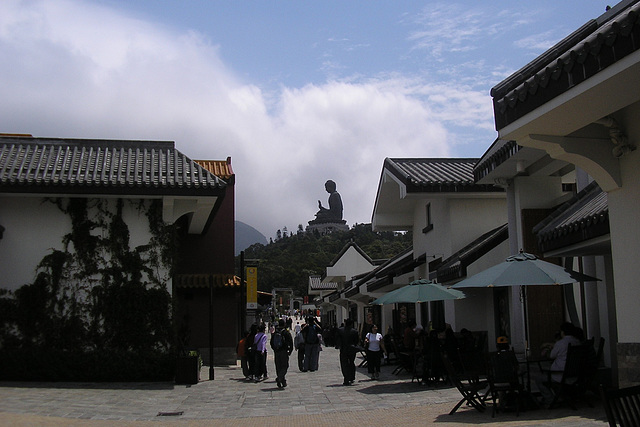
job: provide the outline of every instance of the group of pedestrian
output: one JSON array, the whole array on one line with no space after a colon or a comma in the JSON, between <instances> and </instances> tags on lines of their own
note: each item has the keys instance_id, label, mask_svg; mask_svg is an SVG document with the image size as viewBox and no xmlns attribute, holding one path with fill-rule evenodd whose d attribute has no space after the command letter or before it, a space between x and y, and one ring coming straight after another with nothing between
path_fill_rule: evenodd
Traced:
<instances>
[{"instance_id":1,"label":"group of pedestrian","mask_svg":"<svg viewBox=\"0 0 640 427\"><path fill-rule=\"evenodd\" d=\"M252 325L250 331L245 333L243 338L238 342L237 349L237 353L241 362L241 368L246 380L255 382L259 382L268 379L267 366L267 340L273 352L276 371L276 381L278 388L283 388L287 386L286 375L289 365L289 357L294 348L293 338L287 327L284 319L280 319L277 324L272 326L270 330L271 337L269 341L266 332L266 325L263 323Z\"/></svg>"},{"instance_id":2,"label":"group of pedestrian","mask_svg":"<svg viewBox=\"0 0 640 427\"><path fill-rule=\"evenodd\" d=\"M273 352L276 372L276 383L279 389L287 386L286 376L289 366L289 357L295 348L298 358L298 369L303 372L313 372L319 369L319 354L322 348L322 330L315 317L307 317L304 326L297 323L295 327L295 339L291 334L284 319L280 319L271 331L271 337L268 341L265 323L251 325L251 330L238 342L237 353L240 358L243 374L247 380L259 382L268 378L267 369L267 340ZM355 360L359 347L360 340L358 332L353 327L353 320L347 319L336 335L336 348L339 349L340 365L344 380L343 385L351 385L355 380L356 367ZM366 336L365 341L369 371L372 379L378 379L380 370L380 363L384 349L383 338L374 324L371 330Z\"/></svg>"},{"instance_id":3,"label":"group of pedestrian","mask_svg":"<svg viewBox=\"0 0 640 427\"><path fill-rule=\"evenodd\" d=\"M265 323L251 325L250 331L245 333L245 337L240 340L237 346L237 353L241 361L241 366L245 379L257 382L268 378L266 359L267 361L267 351L266 344L267 342L266 327Z\"/></svg>"}]
</instances>

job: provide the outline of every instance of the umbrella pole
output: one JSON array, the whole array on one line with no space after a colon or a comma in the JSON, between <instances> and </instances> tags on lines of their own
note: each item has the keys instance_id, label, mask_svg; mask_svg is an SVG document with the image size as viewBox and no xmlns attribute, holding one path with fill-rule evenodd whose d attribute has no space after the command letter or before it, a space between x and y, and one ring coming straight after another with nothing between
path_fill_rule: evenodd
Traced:
<instances>
[{"instance_id":1,"label":"umbrella pole","mask_svg":"<svg viewBox=\"0 0 640 427\"><path fill-rule=\"evenodd\" d=\"M525 349L525 354L528 359L530 351L529 345L528 334L528 314L526 288L526 286L520 285L523 308L524 327Z\"/></svg>"},{"instance_id":2,"label":"umbrella pole","mask_svg":"<svg viewBox=\"0 0 640 427\"><path fill-rule=\"evenodd\" d=\"M525 346L525 359L527 362L527 386L530 391L531 389L531 379L529 366L530 352L528 336L528 314L527 305L526 286L520 285L523 307L524 328Z\"/></svg>"}]
</instances>

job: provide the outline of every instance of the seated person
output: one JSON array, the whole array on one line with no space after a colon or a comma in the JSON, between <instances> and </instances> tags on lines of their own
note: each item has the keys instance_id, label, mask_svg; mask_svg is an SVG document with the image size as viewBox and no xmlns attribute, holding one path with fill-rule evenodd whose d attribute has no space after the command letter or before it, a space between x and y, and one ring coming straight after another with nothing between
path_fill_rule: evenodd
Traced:
<instances>
[{"instance_id":1,"label":"seated person","mask_svg":"<svg viewBox=\"0 0 640 427\"><path fill-rule=\"evenodd\" d=\"M416 328L416 324L415 320L410 320L406 327L404 331L403 341L403 345L406 350L414 350L416 345L416 338L419 336L415 329Z\"/></svg>"},{"instance_id":2,"label":"seated person","mask_svg":"<svg viewBox=\"0 0 640 427\"><path fill-rule=\"evenodd\" d=\"M549 355L553 362L550 367L551 375L550 377L552 382L561 382L563 373L566 364L568 349L570 345L575 346L581 344L581 341L575 337L575 328L570 322L564 322L560 327L560 339L554 345ZM542 404L545 406L550 404L553 399L553 394L545 383L549 378L545 372L534 379L542 395Z\"/></svg>"}]
</instances>

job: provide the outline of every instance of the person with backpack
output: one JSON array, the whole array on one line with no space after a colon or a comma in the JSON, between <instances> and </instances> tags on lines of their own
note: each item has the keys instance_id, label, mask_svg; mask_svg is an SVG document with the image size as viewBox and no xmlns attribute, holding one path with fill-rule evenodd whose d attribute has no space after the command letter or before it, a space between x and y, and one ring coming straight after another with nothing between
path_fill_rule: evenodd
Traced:
<instances>
[{"instance_id":1,"label":"person with backpack","mask_svg":"<svg viewBox=\"0 0 640 427\"><path fill-rule=\"evenodd\" d=\"M278 388L283 388L287 386L286 377L289 365L289 357L293 350L293 340L290 333L286 328L284 319L280 319L271 336L270 345L274 353L274 360L276 372L276 383Z\"/></svg>"},{"instance_id":2,"label":"person with backpack","mask_svg":"<svg viewBox=\"0 0 640 427\"><path fill-rule=\"evenodd\" d=\"M305 347L304 336L301 329L295 335L294 342L294 346L297 352L298 369L302 372L304 369L304 363Z\"/></svg>"},{"instance_id":3,"label":"person with backpack","mask_svg":"<svg viewBox=\"0 0 640 427\"><path fill-rule=\"evenodd\" d=\"M316 324L316 319L309 315L306 320L306 324L303 328L302 332L305 344L304 347L305 354L304 352L303 372L311 371L312 372L316 371L318 367L320 347L320 339L318 335L321 333L321 329Z\"/></svg>"}]
</instances>

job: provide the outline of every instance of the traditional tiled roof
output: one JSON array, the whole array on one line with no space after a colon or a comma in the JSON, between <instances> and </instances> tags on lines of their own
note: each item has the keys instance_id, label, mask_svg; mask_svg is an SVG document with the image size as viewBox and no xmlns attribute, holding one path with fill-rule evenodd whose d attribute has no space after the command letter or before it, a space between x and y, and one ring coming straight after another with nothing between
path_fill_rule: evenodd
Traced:
<instances>
[{"instance_id":1,"label":"traditional tiled roof","mask_svg":"<svg viewBox=\"0 0 640 427\"><path fill-rule=\"evenodd\" d=\"M596 19L591 20L521 69L494 87L490 92L493 99L496 129L500 130L530 112L600 72L640 48L640 4L635 0L624 0Z\"/></svg>"},{"instance_id":2,"label":"traditional tiled roof","mask_svg":"<svg viewBox=\"0 0 640 427\"><path fill-rule=\"evenodd\" d=\"M466 268L481 257L508 239L508 223L489 231L478 238L443 261L436 269L435 276L438 282L443 283L465 277L467 275Z\"/></svg>"},{"instance_id":3,"label":"traditional tiled roof","mask_svg":"<svg viewBox=\"0 0 640 427\"><path fill-rule=\"evenodd\" d=\"M216 176L224 180L230 185L235 178L235 175L231 166L231 159L229 156L225 161L219 160L193 160L198 164L206 170L210 172Z\"/></svg>"},{"instance_id":4,"label":"traditional tiled roof","mask_svg":"<svg viewBox=\"0 0 640 427\"><path fill-rule=\"evenodd\" d=\"M331 290L335 290L339 287L337 282L322 282L321 276L314 275L309 277L309 289L317 291Z\"/></svg>"},{"instance_id":5,"label":"traditional tiled roof","mask_svg":"<svg viewBox=\"0 0 640 427\"><path fill-rule=\"evenodd\" d=\"M373 264L374 262L355 242L351 241L344 246L341 250L333 259L329 264L329 267L333 267L347 251L348 249L352 247L365 259L370 263Z\"/></svg>"},{"instance_id":6,"label":"traditional tiled roof","mask_svg":"<svg viewBox=\"0 0 640 427\"><path fill-rule=\"evenodd\" d=\"M492 145L480 161L474 167L473 172L475 181L479 181L518 152L522 148L514 141L508 141L497 139Z\"/></svg>"},{"instance_id":7,"label":"traditional tiled roof","mask_svg":"<svg viewBox=\"0 0 640 427\"><path fill-rule=\"evenodd\" d=\"M423 255L414 259L414 252L412 246L373 270L368 274L358 281L358 286L365 283L369 282L367 286L367 291L371 292L379 289L393 283L393 278L412 272L416 268L426 262L426 256Z\"/></svg>"},{"instance_id":8,"label":"traditional tiled roof","mask_svg":"<svg viewBox=\"0 0 640 427\"><path fill-rule=\"evenodd\" d=\"M22 137L10 135L0 137L0 192L59 194L110 194L215 196L224 193L225 182L174 148L174 142L159 141L95 140Z\"/></svg>"},{"instance_id":9,"label":"traditional tiled roof","mask_svg":"<svg viewBox=\"0 0 640 427\"><path fill-rule=\"evenodd\" d=\"M586 187L570 200L563 204L543 221L533 228L533 232L537 235L539 248L544 252L564 247L609 234L609 224L608 201L607 193L602 190L595 181Z\"/></svg>"},{"instance_id":10,"label":"traditional tiled roof","mask_svg":"<svg viewBox=\"0 0 640 427\"><path fill-rule=\"evenodd\" d=\"M499 192L503 190L492 185L480 185L474 183L473 168L478 159L470 158L386 158L384 168L390 172L401 182L406 186L407 193L428 192Z\"/></svg>"}]
</instances>

